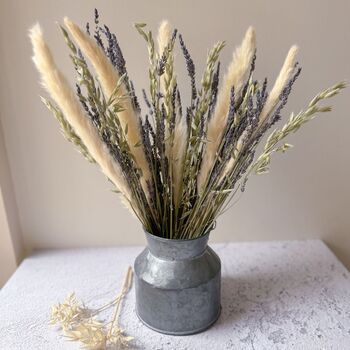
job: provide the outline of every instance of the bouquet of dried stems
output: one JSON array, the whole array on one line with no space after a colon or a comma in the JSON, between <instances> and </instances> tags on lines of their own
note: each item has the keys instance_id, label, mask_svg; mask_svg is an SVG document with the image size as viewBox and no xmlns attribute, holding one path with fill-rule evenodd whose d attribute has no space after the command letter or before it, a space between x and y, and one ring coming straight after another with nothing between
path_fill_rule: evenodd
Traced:
<instances>
[{"instance_id":1,"label":"bouquet of dried stems","mask_svg":"<svg viewBox=\"0 0 350 350\"><path fill-rule=\"evenodd\" d=\"M218 216L224 211L231 199L239 190L243 192L249 175L266 173L269 169L271 157L275 152L284 152L292 146L284 140L320 112L330 112L330 107L321 106L320 102L333 96L346 86L340 82L314 97L305 110L291 115L283 127L274 130L268 138L261 154L257 155L257 148L270 128L280 121L282 109L286 104L292 88L301 71L296 59L297 46L291 47L272 89L268 91L266 78L261 82L253 78L256 56L256 40L254 28L249 27L240 46L234 50L231 62L219 84L220 70L219 55L225 44L219 41L208 53L205 68L199 85L194 63L182 36L165 21L160 24L157 41L143 23L135 23L135 28L147 44L149 57L149 89L142 91L146 109L143 114L116 35L105 25L100 25L99 13L95 10L94 29L87 23L85 31L66 17L61 28L76 74L76 87L74 91L58 68L38 24L29 30L34 52L34 61L41 75L43 84L53 99L41 98L59 122L66 138L75 145L88 161L98 164L102 171L113 184L127 207L137 216L146 231L155 235L172 239L189 239L201 236L211 230ZM177 42L182 51L187 68L190 86L189 104L184 108L174 68L174 52Z\"/></svg>"}]
</instances>

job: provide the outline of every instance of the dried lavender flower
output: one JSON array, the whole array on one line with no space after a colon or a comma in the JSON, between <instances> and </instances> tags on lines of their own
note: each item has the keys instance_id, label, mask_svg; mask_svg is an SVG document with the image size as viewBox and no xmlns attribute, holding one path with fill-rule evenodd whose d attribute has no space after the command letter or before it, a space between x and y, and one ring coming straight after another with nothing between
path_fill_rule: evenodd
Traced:
<instances>
[{"instance_id":1,"label":"dried lavender flower","mask_svg":"<svg viewBox=\"0 0 350 350\"><path fill-rule=\"evenodd\" d=\"M197 94L195 76L195 66L190 54L183 40L183 38L181 34L180 33L179 38L179 39L182 50L185 60L188 74L190 78L191 84L191 101L195 101Z\"/></svg>"}]
</instances>

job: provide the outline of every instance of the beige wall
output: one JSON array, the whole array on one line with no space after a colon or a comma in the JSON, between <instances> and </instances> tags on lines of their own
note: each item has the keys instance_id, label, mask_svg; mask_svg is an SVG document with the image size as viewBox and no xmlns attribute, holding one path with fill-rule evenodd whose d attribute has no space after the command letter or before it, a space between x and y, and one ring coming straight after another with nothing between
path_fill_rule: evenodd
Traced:
<instances>
[{"instance_id":1,"label":"beige wall","mask_svg":"<svg viewBox=\"0 0 350 350\"><path fill-rule=\"evenodd\" d=\"M290 45L296 43L301 47L300 60L303 71L284 113L299 110L321 89L350 76L350 1L192 1L47 1L41 0L21 1L1 0L0 27L0 96L2 121L24 239L28 248L81 246L143 243L143 238L140 225L125 211L99 170L87 163L61 136L55 121L39 100L38 95L43 93L38 84L38 76L30 59L31 51L27 35L28 28L37 21L41 23L52 46L58 61L65 72L72 73L66 49L55 22L67 15L82 24L92 17L92 12L97 3L104 21L117 33L138 91L147 84L146 64L147 56L145 44L130 24L136 21L148 22L154 30L160 20L166 16L182 32L197 64L198 73L202 69L207 49L217 40L226 39L227 46L222 56L223 67L228 63L234 45L238 43L250 23L256 27L258 39L257 77L274 79ZM223 216L212 236L214 241L222 241L323 238L345 263L350 267L350 171L349 138L350 129L349 94L348 90L332 102L335 106L332 113L307 126L289 141L297 146L288 154L274 158L271 175L252 178L241 200ZM185 76L183 60L178 55L179 75ZM182 89L188 91L187 80L183 80Z\"/></svg>"},{"instance_id":2,"label":"beige wall","mask_svg":"<svg viewBox=\"0 0 350 350\"><path fill-rule=\"evenodd\" d=\"M24 248L18 216L18 211L14 194L12 179L8 162L6 149L5 147L1 123L0 121L0 288L11 275L14 272L24 253Z\"/></svg>"}]
</instances>

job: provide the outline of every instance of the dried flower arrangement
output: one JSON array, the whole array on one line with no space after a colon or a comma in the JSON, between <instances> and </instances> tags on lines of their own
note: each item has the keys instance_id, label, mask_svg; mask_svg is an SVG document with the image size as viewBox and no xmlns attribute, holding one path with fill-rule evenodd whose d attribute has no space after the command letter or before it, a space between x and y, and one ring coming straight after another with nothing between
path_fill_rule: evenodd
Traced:
<instances>
[{"instance_id":1,"label":"dried flower arrangement","mask_svg":"<svg viewBox=\"0 0 350 350\"><path fill-rule=\"evenodd\" d=\"M244 191L248 177L253 174L262 174L268 171L272 154L286 151L292 146L284 142L285 138L315 117L317 113L330 111L330 107L320 107L320 102L335 95L346 86L342 82L325 90L312 99L307 108L296 115L292 114L283 127L274 130L268 138L261 154L256 157L256 149L269 129L281 120L281 111L286 104L293 85L302 70L296 61L297 47L293 46L288 53L281 70L270 92L267 88L267 78L262 83L253 78L256 55L256 41L254 28L249 28L241 44L233 53L232 60L219 85L220 68L219 55L224 46L224 42L218 42L208 53L206 65L199 88L197 84L195 66L182 36L164 20L160 25L156 44L151 31L146 30L146 24L135 24L136 29L147 43L149 58L149 92L142 90L147 112L143 115L116 36L106 25L100 26L98 12L95 10L95 27L92 33L88 23L85 31L66 17L61 30L68 46L77 77L76 92L72 89L56 65L50 50L45 42L39 25L35 25L30 32L34 53L34 61L41 75L43 84L54 100L42 99L58 120L66 138L75 145L88 161L97 163L122 197L125 204L138 218L146 231L158 236L174 239L187 239L199 237L208 232L238 190ZM190 80L190 104L184 108L174 69L174 51L177 38L183 53Z\"/></svg>"},{"instance_id":2,"label":"dried flower arrangement","mask_svg":"<svg viewBox=\"0 0 350 350\"><path fill-rule=\"evenodd\" d=\"M69 294L62 304L60 303L51 307L51 317L50 324L59 326L62 330L64 335L68 340L80 342L83 348L88 349L118 349L128 346L133 337L125 335L124 331L120 327L118 321L121 309L122 300L131 288L133 273L131 267L129 267L124 280L121 291L114 300L96 310L92 310L86 307L83 303L78 301L74 293ZM111 321L107 323L97 319L98 314L114 306L114 312Z\"/></svg>"}]
</instances>

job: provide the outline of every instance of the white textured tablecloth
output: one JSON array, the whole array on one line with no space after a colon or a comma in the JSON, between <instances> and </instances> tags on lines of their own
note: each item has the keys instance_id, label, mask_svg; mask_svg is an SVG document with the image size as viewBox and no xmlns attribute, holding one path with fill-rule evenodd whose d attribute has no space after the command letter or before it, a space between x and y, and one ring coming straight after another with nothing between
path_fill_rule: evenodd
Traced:
<instances>
[{"instance_id":1,"label":"white textured tablecloth","mask_svg":"<svg viewBox=\"0 0 350 350\"><path fill-rule=\"evenodd\" d=\"M336 349L345 350L350 349L350 274L321 241L289 241L283 242L212 244L222 261L222 314L216 324L204 333L180 337L163 335L146 328L137 318L134 311L134 289L130 292L125 301L120 322L128 334L135 337L130 349L164 350L169 349L175 350L274 349ZM68 293L75 291L78 298L83 300L90 306L100 306L109 301L118 293L124 274L142 248L138 247L115 247L111 248L56 250L40 251L25 259L13 276L0 292L0 350L26 350L79 349L79 344L68 342L48 325L51 305L64 300Z\"/></svg>"}]
</instances>

